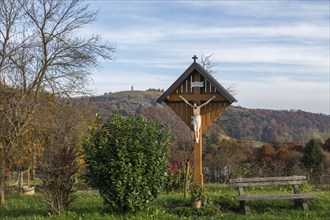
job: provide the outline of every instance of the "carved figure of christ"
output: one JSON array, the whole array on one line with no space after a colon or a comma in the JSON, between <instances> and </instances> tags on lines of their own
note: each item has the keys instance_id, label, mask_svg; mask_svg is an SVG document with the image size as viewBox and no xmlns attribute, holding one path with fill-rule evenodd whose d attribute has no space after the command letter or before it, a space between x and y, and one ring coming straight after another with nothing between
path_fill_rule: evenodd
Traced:
<instances>
[{"instance_id":1,"label":"carved figure of christ","mask_svg":"<svg viewBox=\"0 0 330 220\"><path fill-rule=\"evenodd\" d=\"M204 103L198 106L197 103L192 104L180 95L179 98L181 98L185 103L191 107L192 107L193 110L192 123L194 130L195 138L195 142L198 143L199 143L199 139L201 124L201 117L200 112L201 108L211 102L217 96L214 96L210 99Z\"/></svg>"}]
</instances>

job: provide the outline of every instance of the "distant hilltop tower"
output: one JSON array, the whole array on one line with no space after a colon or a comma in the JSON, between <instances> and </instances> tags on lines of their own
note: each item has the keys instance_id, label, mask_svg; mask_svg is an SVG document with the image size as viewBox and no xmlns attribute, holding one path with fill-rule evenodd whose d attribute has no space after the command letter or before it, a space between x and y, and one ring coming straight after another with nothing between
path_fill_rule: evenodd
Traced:
<instances>
[{"instance_id":1,"label":"distant hilltop tower","mask_svg":"<svg viewBox=\"0 0 330 220\"><path fill-rule=\"evenodd\" d=\"M133 84L131 87L131 91L133 91Z\"/></svg>"}]
</instances>

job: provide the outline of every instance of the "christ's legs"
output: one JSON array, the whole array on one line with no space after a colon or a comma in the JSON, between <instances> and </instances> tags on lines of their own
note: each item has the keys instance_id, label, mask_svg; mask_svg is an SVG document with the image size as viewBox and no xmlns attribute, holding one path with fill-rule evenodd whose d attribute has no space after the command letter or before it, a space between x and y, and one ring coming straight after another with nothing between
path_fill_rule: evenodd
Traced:
<instances>
[{"instance_id":1,"label":"christ's legs","mask_svg":"<svg viewBox=\"0 0 330 220\"><path fill-rule=\"evenodd\" d=\"M193 118L193 124L194 128L195 138L196 143L200 142L199 141L199 134L201 127L201 116L196 116L198 117Z\"/></svg>"},{"instance_id":2,"label":"christ's legs","mask_svg":"<svg viewBox=\"0 0 330 220\"><path fill-rule=\"evenodd\" d=\"M194 127L194 128L195 142L198 143L199 143L199 132L197 128L198 127Z\"/></svg>"}]
</instances>

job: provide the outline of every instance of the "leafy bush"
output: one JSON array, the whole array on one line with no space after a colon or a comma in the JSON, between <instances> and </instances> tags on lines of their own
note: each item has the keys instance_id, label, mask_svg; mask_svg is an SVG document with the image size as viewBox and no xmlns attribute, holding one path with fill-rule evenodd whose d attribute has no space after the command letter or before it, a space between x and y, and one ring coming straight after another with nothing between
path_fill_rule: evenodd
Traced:
<instances>
[{"instance_id":1,"label":"leafy bush","mask_svg":"<svg viewBox=\"0 0 330 220\"><path fill-rule=\"evenodd\" d=\"M187 217L192 216L192 208L190 207L175 207L177 208L173 208L172 211L173 214L177 215L182 217L183 216Z\"/></svg>"},{"instance_id":2,"label":"leafy bush","mask_svg":"<svg viewBox=\"0 0 330 220\"><path fill-rule=\"evenodd\" d=\"M162 189L165 179L166 162L168 154L168 147L169 135L167 127L154 120L148 120L140 116L135 117L131 114L126 117L118 115L114 115L104 123L98 117L95 127L91 129L83 145L85 150L85 160L87 167L86 179L92 187L98 188L103 199L110 212L118 212L122 213L129 212L134 212L145 209L150 201L154 200Z\"/></svg>"},{"instance_id":3,"label":"leafy bush","mask_svg":"<svg viewBox=\"0 0 330 220\"><path fill-rule=\"evenodd\" d=\"M205 192L203 187L199 185L196 185L190 188L191 190L190 189L191 198L191 202L199 201L199 200L203 202L205 202L206 197L205 196Z\"/></svg>"},{"instance_id":4,"label":"leafy bush","mask_svg":"<svg viewBox=\"0 0 330 220\"><path fill-rule=\"evenodd\" d=\"M219 211L214 205L206 205L199 208L191 207L177 207L175 208L171 211L172 213L181 217L186 216L184 217L197 216L204 216L202 217L208 216L212 216L216 215Z\"/></svg>"},{"instance_id":5,"label":"leafy bush","mask_svg":"<svg viewBox=\"0 0 330 220\"><path fill-rule=\"evenodd\" d=\"M213 205L205 205L200 208L193 208L193 215L196 216L213 216L217 214L219 210Z\"/></svg>"}]
</instances>

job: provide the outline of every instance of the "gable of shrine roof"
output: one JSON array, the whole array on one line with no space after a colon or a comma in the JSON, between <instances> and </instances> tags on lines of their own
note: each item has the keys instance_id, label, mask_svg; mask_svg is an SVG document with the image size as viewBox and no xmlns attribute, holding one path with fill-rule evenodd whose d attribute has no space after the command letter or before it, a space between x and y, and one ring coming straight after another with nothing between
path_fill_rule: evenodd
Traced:
<instances>
[{"instance_id":1,"label":"gable of shrine roof","mask_svg":"<svg viewBox=\"0 0 330 220\"><path fill-rule=\"evenodd\" d=\"M237 101L220 83L199 64L197 62L193 62L181 76L156 100L160 103L166 100L168 96L172 94L176 90L178 86L182 83L195 71L196 71L209 82L212 86L216 88L217 92L219 92L230 104Z\"/></svg>"}]
</instances>

